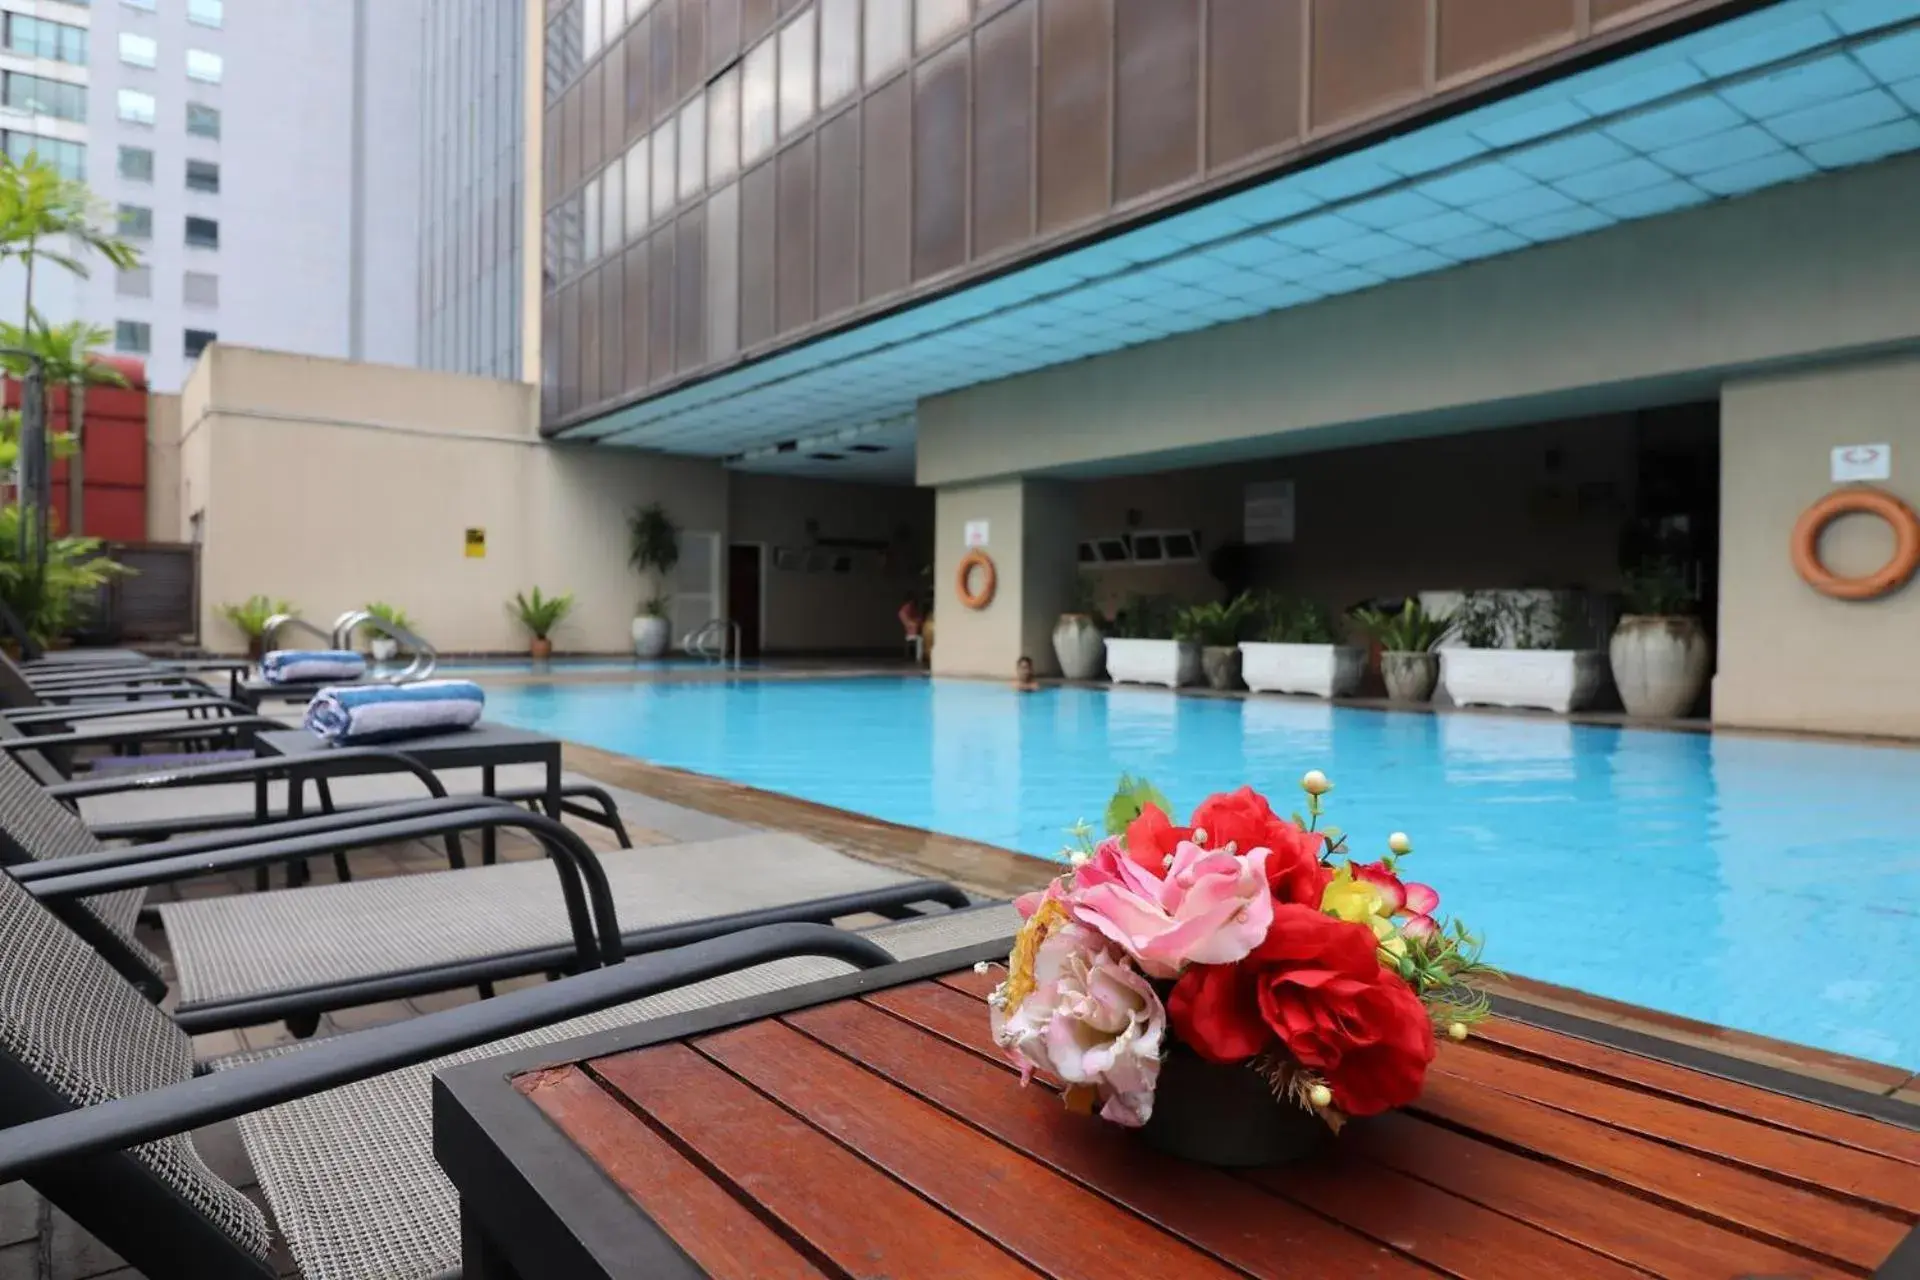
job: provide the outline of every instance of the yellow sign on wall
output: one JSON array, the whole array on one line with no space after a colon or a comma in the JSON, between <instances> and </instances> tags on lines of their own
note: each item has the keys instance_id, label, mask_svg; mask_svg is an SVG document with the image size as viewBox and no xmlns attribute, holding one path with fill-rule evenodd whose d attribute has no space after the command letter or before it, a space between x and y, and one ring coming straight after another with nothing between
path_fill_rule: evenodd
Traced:
<instances>
[{"instance_id":1,"label":"yellow sign on wall","mask_svg":"<svg viewBox=\"0 0 1920 1280\"><path fill-rule=\"evenodd\" d=\"M484 528L466 528L465 533L465 557L470 558L484 558L486 553L486 534Z\"/></svg>"}]
</instances>

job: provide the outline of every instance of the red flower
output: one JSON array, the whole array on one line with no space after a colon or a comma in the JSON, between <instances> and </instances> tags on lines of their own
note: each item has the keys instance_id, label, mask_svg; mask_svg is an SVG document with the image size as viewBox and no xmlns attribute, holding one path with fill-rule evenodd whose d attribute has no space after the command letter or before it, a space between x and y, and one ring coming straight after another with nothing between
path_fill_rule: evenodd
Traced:
<instances>
[{"instance_id":1,"label":"red flower","mask_svg":"<svg viewBox=\"0 0 1920 1280\"><path fill-rule=\"evenodd\" d=\"M1212 795L1193 812L1193 828L1206 830L1208 848L1220 848L1231 842L1241 854L1259 846L1271 850L1266 865L1269 884L1277 902L1298 904L1317 910L1333 873L1318 861L1325 844L1324 836L1309 832L1274 813L1266 799L1246 785L1234 792Z\"/></svg>"},{"instance_id":2,"label":"red flower","mask_svg":"<svg viewBox=\"0 0 1920 1280\"><path fill-rule=\"evenodd\" d=\"M1426 1012L1409 986L1380 965L1373 931L1363 925L1346 923L1307 907L1276 904L1274 922L1264 942L1246 959L1232 966L1194 966L1179 978L1167 1003L1174 1032L1204 1059L1225 1063L1244 1061L1277 1042L1297 1061L1326 1078L1337 1106L1349 1115L1368 1115L1413 1101L1434 1054L1434 1038Z\"/></svg>"},{"instance_id":3,"label":"red flower","mask_svg":"<svg viewBox=\"0 0 1920 1280\"><path fill-rule=\"evenodd\" d=\"M1126 853L1130 860L1152 872L1156 876L1163 876L1179 844L1190 839L1192 827L1174 827L1169 816L1155 804L1144 804L1141 812L1127 827L1124 841Z\"/></svg>"}]
</instances>

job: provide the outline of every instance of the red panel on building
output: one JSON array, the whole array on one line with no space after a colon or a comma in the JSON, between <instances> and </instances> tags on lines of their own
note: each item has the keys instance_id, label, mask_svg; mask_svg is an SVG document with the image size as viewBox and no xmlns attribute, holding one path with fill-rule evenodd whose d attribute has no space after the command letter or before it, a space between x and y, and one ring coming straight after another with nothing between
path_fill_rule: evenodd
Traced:
<instances>
[{"instance_id":1,"label":"red panel on building","mask_svg":"<svg viewBox=\"0 0 1920 1280\"><path fill-rule=\"evenodd\" d=\"M86 395L82 463L84 534L110 541L145 542L148 395L143 361L113 356L108 361L130 382L128 388L91 387ZM66 529L69 489L67 461L56 462L53 477L53 504L57 528ZM55 433L67 430L67 389L51 388L49 426ZM5 405L16 409L20 402L20 385L11 378L5 380Z\"/></svg>"}]
</instances>

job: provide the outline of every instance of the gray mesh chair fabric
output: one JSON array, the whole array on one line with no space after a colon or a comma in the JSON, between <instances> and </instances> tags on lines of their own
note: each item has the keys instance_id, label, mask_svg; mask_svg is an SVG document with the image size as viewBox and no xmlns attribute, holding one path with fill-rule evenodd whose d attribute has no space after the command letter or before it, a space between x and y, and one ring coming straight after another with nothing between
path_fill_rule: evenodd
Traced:
<instances>
[{"instance_id":1,"label":"gray mesh chair fabric","mask_svg":"<svg viewBox=\"0 0 1920 1280\"><path fill-rule=\"evenodd\" d=\"M808 958L781 961L707 981L247 1116L238 1125L277 1225L306 1280L417 1280L456 1269L461 1261L456 1194L431 1157L430 1081L435 1072L459 1063L710 1006L844 973L847 967L830 960ZM1011 906L995 905L920 918L871 930L868 935L902 960L1011 937L1020 922ZM226 1068L267 1055L244 1055L215 1065ZM271 1052L301 1052L300 1045Z\"/></svg>"},{"instance_id":2,"label":"gray mesh chair fabric","mask_svg":"<svg viewBox=\"0 0 1920 1280\"><path fill-rule=\"evenodd\" d=\"M189 1041L161 1011L144 1000L91 949L7 877L0 874L0 1063L8 1068L0 1098L0 1124L11 1125L46 1114L145 1092L188 1079L194 1067ZM198 1216L179 1226L183 1234L208 1228L230 1242L240 1259L267 1259L269 1232L259 1209L207 1167L186 1135L147 1144L127 1154L94 1161L77 1178L96 1171L102 1179L117 1177L116 1195L89 1194L97 1185L63 1196L71 1187L35 1180L41 1191L114 1247L114 1224L142 1220L142 1209L156 1203Z\"/></svg>"},{"instance_id":3,"label":"gray mesh chair fabric","mask_svg":"<svg viewBox=\"0 0 1920 1280\"><path fill-rule=\"evenodd\" d=\"M398 973L570 942L571 935L555 868L539 860L172 903L158 908L170 946L181 1008ZM910 878L898 872L848 857L793 834L756 831L753 835L601 854L622 929L632 931L882 887Z\"/></svg>"},{"instance_id":4,"label":"gray mesh chair fabric","mask_svg":"<svg viewBox=\"0 0 1920 1280\"><path fill-rule=\"evenodd\" d=\"M53 797L8 754L0 752L0 866L56 860L96 852L106 847L92 835L83 820ZM146 893L143 889L131 889L84 899L81 905L110 935L104 941L125 954L107 956L117 970L134 980L157 979L162 971L160 961L137 939L134 927Z\"/></svg>"}]
</instances>

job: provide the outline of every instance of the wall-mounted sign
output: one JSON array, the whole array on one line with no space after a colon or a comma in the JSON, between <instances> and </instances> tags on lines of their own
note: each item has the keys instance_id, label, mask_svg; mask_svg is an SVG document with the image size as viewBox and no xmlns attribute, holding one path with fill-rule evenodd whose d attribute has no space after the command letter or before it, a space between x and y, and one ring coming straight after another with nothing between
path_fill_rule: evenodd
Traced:
<instances>
[{"instance_id":1,"label":"wall-mounted sign","mask_svg":"<svg viewBox=\"0 0 1920 1280\"><path fill-rule=\"evenodd\" d=\"M486 553L486 534L484 528L466 528L464 542L464 553L467 558L484 558Z\"/></svg>"},{"instance_id":2,"label":"wall-mounted sign","mask_svg":"<svg viewBox=\"0 0 1920 1280\"><path fill-rule=\"evenodd\" d=\"M1836 483L1882 481L1891 477L1891 446L1887 442L1836 447L1831 451L1831 480Z\"/></svg>"},{"instance_id":3,"label":"wall-mounted sign","mask_svg":"<svg viewBox=\"0 0 1920 1280\"><path fill-rule=\"evenodd\" d=\"M986 548L989 543L989 522L983 519L966 521L964 531L964 545L969 550Z\"/></svg>"},{"instance_id":4,"label":"wall-mounted sign","mask_svg":"<svg viewBox=\"0 0 1920 1280\"><path fill-rule=\"evenodd\" d=\"M1295 536L1295 485L1291 480L1246 484L1244 494L1244 541L1249 544L1274 543L1291 543Z\"/></svg>"}]
</instances>

